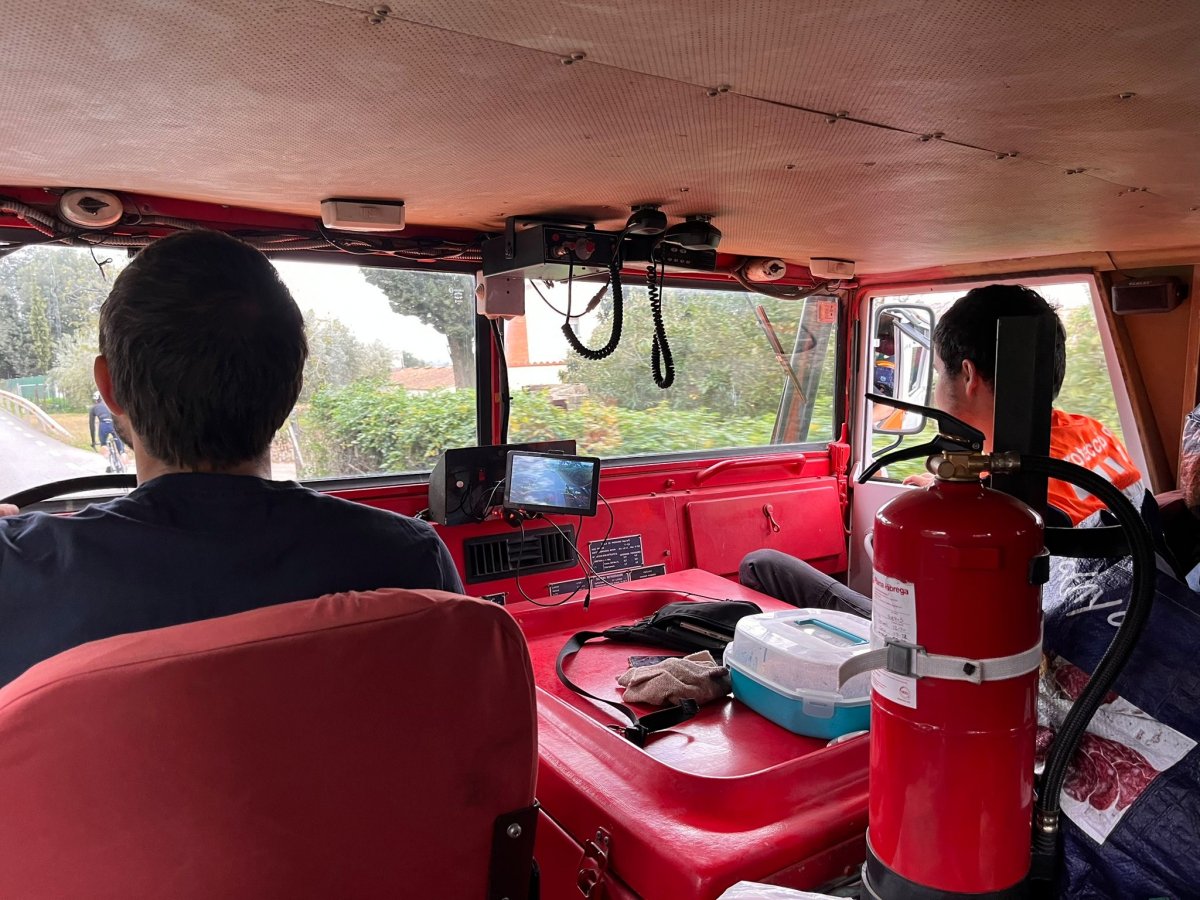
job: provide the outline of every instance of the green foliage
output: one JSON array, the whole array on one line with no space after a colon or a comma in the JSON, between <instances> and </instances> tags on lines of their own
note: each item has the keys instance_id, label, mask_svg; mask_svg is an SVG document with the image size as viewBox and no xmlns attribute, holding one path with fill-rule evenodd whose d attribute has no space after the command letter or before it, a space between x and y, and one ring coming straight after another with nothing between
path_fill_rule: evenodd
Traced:
<instances>
[{"instance_id":1,"label":"green foliage","mask_svg":"<svg viewBox=\"0 0 1200 900\"><path fill-rule=\"evenodd\" d=\"M0 259L0 377L14 377L45 373L58 362L56 352L64 340L84 327L91 327L96 313L110 286L87 251L65 248L27 247Z\"/></svg>"},{"instance_id":2,"label":"green foliage","mask_svg":"<svg viewBox=\"0 0 1200 900\"><path fill-rule=\"evenodd\" d=\"M445 448L475 445L475 394L469 391L408 392L399 387L359 381L342 389L318 392L301 420L302 446L307 467L306 477L428 470ZM509 429L520 432L522 441L576 436L582 454L610 456L768 444L775 416L729 417L703 410L672 410L664 404L647 410L631 410L585 401L579 409L569 410L552 404L545 395L521 392L515 395Z\"/></svg>"},{"instance_id":3,"label":"green foliage","mask_svg":"<svg viewBox=\"0 0 1200 900\"><path fill-rule=\"evenodd\" d=\"M1067 334L1067 359L1066 376L1055 406L1065 411L1089 416L1109 427L1123 441L1121 425L1098 327L1091 306L1079 306L1060 312Z\"/></svg>"},{"instance_id":4,"label":"green foliage","mask_svg":"<svg viewBox=\"0 0 1200 900\"><path fill-rule=\"evenodd\" d=\"M474 381L474 281L469 276L393 269L362 269L367 282L383 291L394 312L400 315L417 317L421 322L434 328L446 338L455 377L455 386L460 389L473 387Z\"/></svg>"},{"instance_id":5,"label":"green foliage","mask_svg":"<svg viewBox=\"0 0 1200 900\"><path fill-rule=\"evenodd\" d=\"M305 477L427 470L445 448L476 444L474 392L465 391L437 391L426 394L410 393L401 387L361 380L343 388L318 391L300 419L302 449L306 465Z\"/></svg>"},{"instance_id":6,"label":"green foliage","mask_svg":"<svg viewBox=\"0 0 1200 900\"><path fill-rule=\"evenodd\" d=\"M26 323L15 294L0 290L0 378L15 378L33 373L36 368L26 329Z\"/></svg>"},{"instance_id":7,"label":"green foliage","mask_svg":"<svg viewBox=\"0 0 1200 900\"><path fill-rule=\"evenodd\" d=\"M43 411L53 414L58 413L77 413L86 411L66 397L49 397L37 403Z\"/></svg>"},{"instance_id":8,"label":"green foliage","mask_svg":"<svg viewBox=\"0 0 1200 900\"><path fill-rule=\"evenodd\" d=\"M69 410L80 411L86 410L91 404L91 399L96 388L93 375L94 360L98 354L98 317L93 315L90 320L73 333L60 339L55 348L54 356L57 361L49 373L49 379L55 390L61 392Z\"/></svg>"},{"instance_id":9,"label":"green foliage","mask_svg":"<svg viewBox=\"0 0 1200 900\"><path fill-rule=\"evenodd\" d=\"M306 315L306 327L309 349L309 356L305 366L303 387L300 399L305 402L321 390L343 387L360 380L387 380L392 364L392 354L381 342L365 343L357 339L344 323L336 319L318 318L310 310Z\"/></svg>"},{"instance_id":10,"label":"green foliage","mask_svg":"<svg viewBox=\"0 0 1200 900\"><path fill-rule=\"evenodd\" d=\"M762 301L785 349L790 350L805 304L774 300L726 291L671 290L666 293L663 304L664 327L675 360L676 380L672 388L663 392L652 381L649 362L653 329L646 289L626 287L623 337L619 349L607 359L595 363L571 354L563 381L587 384L593 398L619 404L626 409L704 410L719 416L756 417L777 412L784 375L752 310ZM607 297L600 307L599 322L589 341L597 345L606 340L611 328L612 300Z\"/></svg>"},{"instance_id":11,"label":"green foliage","mask_svg":"<svg viewBox=\"0 0 1200 900\"><path fill-rule=\"evenodd\" d=\"M48 314L48 305L45 295L40 291L33 291L30 300L27 312L28 337L33 359L33 370L30 374L44 374L51 365L54 357L52 339Z\"/></svg>"}]
</instances>

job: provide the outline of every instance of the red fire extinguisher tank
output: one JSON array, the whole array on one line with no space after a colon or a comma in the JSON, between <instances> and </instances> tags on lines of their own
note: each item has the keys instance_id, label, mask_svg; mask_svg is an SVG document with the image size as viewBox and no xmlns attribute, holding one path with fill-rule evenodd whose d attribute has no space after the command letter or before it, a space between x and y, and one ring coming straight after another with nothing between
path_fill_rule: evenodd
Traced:
<instances>
[{"instance_id":1,"label":"red fire extinguisher tank","mask_svg":"<svg viewBox=\"0 0 1200 900\"><path fill-rule=\"evenodd\" d=\"M906 677L881 669L873 673L870 763L870 848L874 857L901 878L935 890L969 893L1003 890L1020 882L1029 871L1038 674L1035 670L1013 678L975 683L931 677ZM1034 576L1034 559L1043 556L1043 522L1033 510L1010 496L988 489L974 477L967 481L939 481L927 490L908 492L881 507L874 525L873 633L920 646L928 653L979 659L1006 657L1026 652L1041 642L1040 580Z\"/></svg>"}]
</instances>

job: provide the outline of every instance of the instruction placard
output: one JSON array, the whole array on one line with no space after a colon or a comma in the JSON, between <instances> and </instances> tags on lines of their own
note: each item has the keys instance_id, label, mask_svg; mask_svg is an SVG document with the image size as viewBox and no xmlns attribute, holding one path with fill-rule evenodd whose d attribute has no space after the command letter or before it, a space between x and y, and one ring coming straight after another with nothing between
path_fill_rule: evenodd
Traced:
<instances>
[{"instance_id":1,"label":"instruction placard","mask_svg":"<svg viewBox=\"0 0 1200 900\"><path fill-rule=\"evenodd\" d=\"M637 534L589 542L589 557L591 565L596 573L601 574L644 566L642 536Z\"/></svg>"},{"instance_id":2,"label":"instruction placard","mask_svg":"<svg viewBox=\"0 0 1200 900\"><path fill-rule=\"evenodd\" d=\"M917 629L914 584L884 575L876 571L873 575L871 645L873 649L882 649L888 640L917 644ZM879 694L895 703L911 708L917 708L917 678L895 675L883 669L877 669L872 674L872 687Z\"/></svg>"},{"instance_id":3,"label":"instruction placard","mask_svg":"<svg viewBox=\"0 0 1200 900\"><path fill-rule=\"evenodd\" d=\"M605 586L631 582L666 574L666 566L661 564L635 568L593 577L593 589L601 588ZM584 588L587 580L583 578L577 578L551 583L548 587L549 594L553 596L568 594Z\"/></svg>"}]
</instances>

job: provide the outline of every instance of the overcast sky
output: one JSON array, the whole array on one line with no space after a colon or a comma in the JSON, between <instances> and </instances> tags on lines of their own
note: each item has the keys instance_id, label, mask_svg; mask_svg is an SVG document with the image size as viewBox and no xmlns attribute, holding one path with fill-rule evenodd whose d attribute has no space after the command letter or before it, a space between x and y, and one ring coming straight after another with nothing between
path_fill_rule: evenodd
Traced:
<instances>
[{"instance_id":1,"label":"overcast sky","mask_svg":"<svg viewBox=\"0 0 1200 900\"><path fill-rule=\"evenodd\" d=\"M450 361L446 341L436 330L423 324L415 316L400 316L394 313L382 291L368 283L360 269L350 265L314 262L274 261L275 265L299 306L306 314L311 310L317 317L338 319L344 323L360 341L366 342L379 341L392 350L398 363L400 353L406 350L435 365L448 365Z\"/></svg>"},{"instance_id":2,"label":"overcast sky","mask_svg":"<svg viewBox=\"0 0 1200 900\"><path fill-rule=\"evenodd\" d=\"M423 324L415 316L401 316L394 313L382 291L368 283L359 268L343 264L287 261L273 261L302 310L323 318L334 318L343 322L360 341L379 341L393 351L398 365L400 352L406 350L435 365L450 365L447 342L436 330ZM562 316L548 308L532 287L527 286L526 295L527 322L531 362L559 362L567 356L568 348L561 334ZM547 300L564 312L567 305L566 285L556 284L551 289L542 284L540 288ZM575 285L572 299L575 309L585 307L599 286L592 284ZM597 312L579 322L579 332L586 341L594 329Z\"/></svg>"}]
</instances>

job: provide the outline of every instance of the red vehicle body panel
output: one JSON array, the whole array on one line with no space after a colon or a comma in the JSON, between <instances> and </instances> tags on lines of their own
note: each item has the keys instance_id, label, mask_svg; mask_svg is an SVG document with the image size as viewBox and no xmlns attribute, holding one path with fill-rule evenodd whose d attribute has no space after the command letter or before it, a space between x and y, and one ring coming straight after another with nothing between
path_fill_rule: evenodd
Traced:
<instances>
[{"instance_id":1,"label":"red vehicle body panel","mask_svg":"<svg viewBox=\"0 0 1200 900\"><path fill-rule=\"evenodd\" d=\"M538 691L539 731L539 799L547 816L575 841L572 846L545 836L543 896L551 900L580 896L573 877L564 884L562 853L570 852L577 871L581 845L603 828L611 835L609 873L644 900L714 898L736 881L750 879L811 889L862 861L866 823L868 741L864 735L835 746L787 732L731 698L704 706L696 718L653 738L642 750L606 726L620 722L613 712L566 689L555 675L555 658L570 633L628 623L678 599L748 599L769 610L787 606L704 571L688 570L639 582L636 589L598 588L588 611L578 602L548 610L526 606L514 612L529 642ZM619 700L614 678L625 670L630 654L666 652L658 648L600 642L588 645L568 662L572 679L595 695Z\"/></svg>"}]
</instances>

